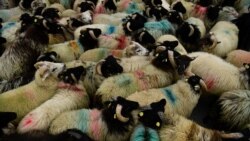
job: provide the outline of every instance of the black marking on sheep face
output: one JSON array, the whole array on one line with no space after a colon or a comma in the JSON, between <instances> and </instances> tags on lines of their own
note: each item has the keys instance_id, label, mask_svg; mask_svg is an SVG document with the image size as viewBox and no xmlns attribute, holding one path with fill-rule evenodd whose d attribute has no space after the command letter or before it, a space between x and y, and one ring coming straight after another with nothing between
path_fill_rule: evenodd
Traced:
<instances>
[{"instance_id":1,"label":"black marking on sheep face","mask_svg":"<svg viewBox=\"0 0 250 141\"><path fill-rule=\"evenodd\" d=\"M97 38L101 35L102 31L100 29L96 28L87 28L86 30L82 30L79 38L80 42L84 47L84 51L86 51L90 49L94 49L94 48L98 47L98 40Z\"/></svg>"},{"instance_id":2,"label":"black marking on sheep face","mask_svg":"<svg viewBox=\"0 0 250 141\"><path fill-rule=\"evenodd\" d=\"M47 20L46 20L45 24L47 25L44 25L48 27L44 27L47 29L48 33L55 34L64 34L64 32L63 27L56 22L51 22Z\"/></svg>"},{"instance_id":3,"label":"black marking on sheep face","mask_svg":"<svg viewBox=\"0 0 250 141\"><path fill-rule=\"evenodd\" d=\"M84 25L85 24L81 21L75 18L71 18L67 21L69 26L70 27L74 28L74 29Z\"/></svg>"},{"instance_id":4,"label":"black marking on sheep face","mask_svg":"<svg viewBox=\"0 0 250 141\"><path fill-rule=\"evenodd\" d=\"M106 0L104 4L105 9L106 9L112 12L116 12L117 8L116 4L116 0Z\"/></svg>"},{"instance_id":5,"label":"black marking on sheep face","mask_svg":"<svg viewBox=\"0 0 250 141\"><path fill-rule=\"evenodd\" d=\"M149 127L155 129L160 129L162 125L162 118L160 114L164 113L165 110L166 100L164 99L161 100L150 104L150 109L149 109L142 111L138 114L139 120L144 126Z\"/></svg>"},{"instance_id":6,"label":"black marking on sheep face","mask_svg":"<svg viewBox=\"0 0 250 141\"><path fill-rule=\"evenodd\" d=\"M123 22L123 29L126 35L130 35L133 32L144 27L144 25L147 21L146 17L145 17L142 15L138 13L135 13L131 15L131 18L130 16L124 24Z\"/></svg>"},{"instance_id":7,"label":"black marking on sheep face","mask_svg":"<svg viewBox=\"0 0 250 141\"><path fill-rule=\"evenodd\" d=\"M59 134L57 138L58 138L58 141L62 140L69 141L93 141L90 137L81 131L77 129L69 129Z\"/></svg>"},{"instance_id":8,"label":"black marking on sheep face","mask_svg":"<svg viewBox=\"0 0 250 141\"><path fill-rule=\"evenodd\" d=\"M166 50L172 50L172 51L178 46L179 42L177 41L165 41L159 45L162 46L166 47Z\"/></svg>"},{"instance_id":9,"label":"black marking on sheep face","mask_svg":"<svg viewBox=\"0 0 250 141\"><path fill-rule=\"evenodd\" d=\"M118 74L123 72L123 69L121 65L119 65L116 59L117 58L114 58L111 54L110 57L109 55L101 65L101 71L103 76L107 78L108 77Z\"/></svg>"},{"instance_id":10,"label":"black marking on sheep face","mask_svg":"<svg viewBox=\"0 0 250 141\"><path fill-rule=\"evenodd\" d=\"M209 6L207 9L207 18L212 21L213 21L217 20L219 16L219 12L221 9L221 7L217 6Z\"/></svg>"},{"instance_id":11,"label":"black marking on sheep face","mask_svg":"<svg viewBox=\"0 0 250 141\"><path fill-rule=\"evenodd\" d=\"M195 25L187 23L188 22L184 22L176 31L176 35L178 39L179 38L182 42L189 44L196 45L199 41L201 37L201 33L197 27ZM187 48L186 47L187 51L197 50L197 48L191 50L187 50L189 49Z\"/></svg>"},{"instance_id":12,"label":"black marking on sheep face","mask_svg":"<svg viewBox=\"0 0 250 141\"><path fill-rule=\"evenodd\" d=\"M88 10L93 11L94 11L95 5L91 4L93 3L85 2L83 2L79 4L78 7L80 7L80 12L84 12Z\"/></svg>"},{"instance_id":13,"label":"black marking on sheep face","mask_svg":"<svg viewBox=\"0 0 250 141\"><path fill-rule=\"evenodd\" d=\"M175 3L175 5L173 6L173 10L175 10L182 13L183 14L187 13L186 12L186 9L181 2L179 2Z\"/></svg>"},{"instance_id":14,"label":"black marking on sheep face","mask_svg":"<svg viewBox=\"0 0 250 141\"><path fill-rule=\"evenodd\" d=\"M27 10L31 8L31 3L35 0L22 0L19 2L19 6L22 8L27 9Z\"/></svg>"},{"instance_id":15,"label":"black marking on sheep face","mask_svg":"<svg viewBox=\"0 0 250 141\"><path fill-rule=\"evenodd\" d=\"M25 13L20 16L21 25L20 32L24 32L30 25L34 23L34 17L31 16L27 13Z\"/></svg>"},{"instance_id":16,"label":"black marking on sheep face","mask_svg":"<svg viewBox=\"0 0 250 141\"><path fill-rule=\"evenodd\" d=\"M132 35L133 40L134 40L142 45L146 46L150 45L149 46L155 43L155 39L154 38L148 31L144 30L139 30L141 31L135 32L136 33ZM149 49L148 47L147 49Z\"/></svg>"},{"instance_id":17,"label":"black marking on sheep face","mask_svg":"<svg viewBox=\"0 0 250 141\"><path fill-rule=\"evenodd\" d=\"M65 70L64 72L60 73L58 77L66 83L73 84L77 83L80 79L82 75L85 75L86 71L84 67L83 66L79 66L79 67L70 68Z\"/></svg>"},{"instance_id":18,"label":"black marking on sheep face","mask_svg":"<svg viewBox=\"0 0 250 141\"><path fill-rule=\"evenodd\" d=\"M162 17L161 12L157 7L152 7L154 6L150 7L150 5L148 8L147 6L143 12L143 15L151 18L155 18L157 21L161 20Z\"/></svg>"},{"instance_id":19,"label":"black marking on sheep face","mask_svg":"<svg viewBox=\"0 0 250 141\"><path fill-rule=\"evenodd\" d=\"M201 92L202 85L201 87L200 82L200 81L202 78L196 75L189 77L187 81L190 85L193 90L198 94Z\"/></svg>"},{"instance_id":20,"label":"black marking on sheep face","mask_svg":"<svg viewBox=\"0 0 250 141\"><path fill-rule=\"evenodd\" d=\"M58 9L54 8L47 8L42 11L42 15L45 19L53 21L60 18L59 11Z\"/></svg>"},{"instance_id":21,"label":"black marking on sheep face","mask_svg":"<svg viewBox=\"0 0 250 141\"><path fill-rule=\"evenodd\" d=\"M124 133L129 131L128 126L133 124L134 121L131 114L132 111L137 109L139 106L138 102L131 101L126 99L119 96L119 97L116 98L116 100L106 102L105 104L108 105L103 109L102 113L102 117L107 126L108 129L110 134L124 134ZM121 114L124 118L125 117L130 119L126 122L122 122L116 118L116 109L118 105L118 104L122 106Z\"/></svg>"},{"instance_id":22,"label":"black marking on sheep face","mask_svg":"<svg viewBox=\"0 0 250 141\"><path fill-rule=\"evenodd\" d=\"M172 23L174 24L181 25L184 21L180 13L176 11L170 11L167 15L167 19Z\"/></svg>"},{"instance_id":23,"label":"black marking on sheep face","mask_svg":"<svg viewBox=\"0 0 250 141\"><path fill-rule=\"evenodd\" d=\"M152 64L156 67L162 70L168 70L172 68L171 62L170 62L168 54L168 50L163 51L161 52L156 54L156 57L152 60Z\"/></svg>"},{"instance_id":24,"label":"black marking on sheep face","mask_svg":"<svg viewBox=\"0 0 250 141\"><path fill-rule=\"evenodd\" d=\"M46 6L41 6L39 7L38 7L33 10L33 14L36 15L42 15L42 12L45 7Z\"/></svg>"},{"instance_id":25,"label":"black marking on sheep face","mask_svg":"<svg viewBox=\"0 0 250 141\"><path fill-rule=\"evenodd\" d=\"M189 66L192 60L193 62L194 58L192 58L186 55L180 55L176 57L174 57L175 62L177 66L177 68L176 68L179 75L183 75L184 74L186 70Z\"/></svg>"},{"instance_id":26,"label":"black marking on sheep face","mask_svg":"<svg viewBox=\"0 0 250 141\"><path fill-rule=\"evenodd\" d=\"M37 62L41 61L56 62L57 62L58 54L56 52L52 51L53 52L47 52L41 55L37 58Z\"/></svg>"},{"instance_id":27,"label":"black marking on sheep face","mask_svg":"<svg viewBox=\"0 0 250 141\"><path fill-rule=\"evenodd\" d=\"M144 0L142 1L146 4L145 5L151 6L155 6L162 5L162 0Z\"/></svg>"}]
</instances>

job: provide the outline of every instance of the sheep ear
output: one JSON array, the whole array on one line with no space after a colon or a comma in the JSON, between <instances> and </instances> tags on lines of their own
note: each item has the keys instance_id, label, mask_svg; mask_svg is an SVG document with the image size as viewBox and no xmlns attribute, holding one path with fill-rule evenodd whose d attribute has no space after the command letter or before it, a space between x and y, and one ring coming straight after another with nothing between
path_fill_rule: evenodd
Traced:
<instances>
[{"instance_id":1,"label":"sheep ear","mask_svg":"<svg viewBox=\"0 0 250 141\"><path fill-rule=\"evenodd\" d=\"M46 64L42 61L39 62L38 62L33 66L37 69L38 69Z\"/></svg>"},{"instance_id":2,"label":"sheep ear","mask_svg":"<svg viewBox=\"0 0 250 141\"><path fill-rule=\"evenodd\" d=\"M100 75L102 75L102 71L101 70L102 64L103 64L105 60L101 60L101 61L97 63L96 68L96 73Z\"/></svg>"}]
</instances>

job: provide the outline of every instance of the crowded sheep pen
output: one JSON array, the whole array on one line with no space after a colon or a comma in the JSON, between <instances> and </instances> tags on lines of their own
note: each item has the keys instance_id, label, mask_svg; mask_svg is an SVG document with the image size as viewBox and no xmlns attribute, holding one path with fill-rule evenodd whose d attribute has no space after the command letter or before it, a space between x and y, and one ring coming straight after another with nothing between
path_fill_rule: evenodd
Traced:
<instances>
[{"instance_id":1,"label":"crowded sheep pen","mask_svg":"<svg viewBox=\"0 0 250 141\"><path fill-rule=\"evenodd\" d=\"M250 141L250 0L0 0L0 141Z\"/></svg>"}]
</instances>

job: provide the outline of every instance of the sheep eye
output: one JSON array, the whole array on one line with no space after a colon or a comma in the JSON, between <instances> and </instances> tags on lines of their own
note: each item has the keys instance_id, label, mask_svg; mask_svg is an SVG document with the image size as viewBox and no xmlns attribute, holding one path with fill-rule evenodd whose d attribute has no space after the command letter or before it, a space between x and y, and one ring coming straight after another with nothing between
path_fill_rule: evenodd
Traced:
<instances>
[{"instance_id":1,"label":"sheep eye","mask_svg":"<svg viewBox=\"0 0 250 141\"><path fill-rule=\"evenodd\" d=\"M56 68L54 68L53 67L52 72L56 71Z\"/></svg>"}]
</instances>

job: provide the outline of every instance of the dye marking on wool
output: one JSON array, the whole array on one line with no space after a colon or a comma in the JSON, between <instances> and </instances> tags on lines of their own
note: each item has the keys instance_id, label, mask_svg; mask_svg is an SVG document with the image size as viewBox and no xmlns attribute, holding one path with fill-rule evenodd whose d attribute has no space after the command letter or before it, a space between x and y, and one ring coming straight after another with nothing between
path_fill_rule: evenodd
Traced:
<instances>
[{"instance_id":1,"label":"dye marking on wool","mask_svg":"<svg viewBox=\"0 0 250 141\"><path fill-rule=\"evenodd\" d=\"M129 3L128 7L127 5L126 13L130 14L137 13L135 12L140 13L141 13L141 12L138 7L138 4L136 2L133 2Z\"/></svg>"},{"instance_id":2,"label":"dye marking on wool","mask_svg":"<svg viewBox=\"0 0 250 141\"><path fill-rule=\"evenodd\" d=\"M115 32L116 28L116 26L110 25L107 29L105 33L103 34L111 34Z\"/></svg>"},{"instance_id":3,"label":"dye marking on wool","mask_svg":"<svg viewBox=\"0 0 250 141\"><path fill-rule=\"evenodd\" d=\"M89 124L90 120L90 110L84 109L82 110L81 110L74 116L78 116L78 119L75 121L73 121L76 125L82 132L87 133L89 132L89 128L90 124L89 126L90 122Z\"/></svg>"},{"instance_id":4,"label":"dye marking on wool","mask_svg":"<svg viewBox=\"0 0 250 141\"><path fill-rule=\"evenodd\" d=\"M65 8L66 9L70 9L71 7L71 2L70 4L71 0L60 0L60 4L62 4Z\"/></svg>"},{"instance_id":5,"label":"dye marking on wool","mask_svg":"<svg viewBox=\"0 0 250 141\"><path fill-rule=\"evenodd\" d=\"M116 78L116 82L120 87L129 85L129 83L130 85L132 81L130 77L131 76L121 75L120 76Z\"/></svg>"},{"instance_id":6,"label":"dye marking on wool","mask_svg":"<svg viewBox=\"0 0 250 141\"><path fill-rule=\"evenodd\" d=\"M171 89L167 88L163 88L161 89L163 93L164 93L168 100L169 99L173 105L174 103L175 105L176 99L176 95L175 97L174 93L172 93Z\"/></svg>"},{"instance_id":7,"label":"dye marking on wool","mask_svg":"<svg viewBox=\"0 0 250 141\"><path fill-rule=\"evenodd\" d=\"M119 38L116 39L120 42L119 43L117 48L120 49L124 49L126 46L126 41L127 37L126 36L122 36Z\"/></svg>"},{"instance_id":8,"label":"dye marking on wool","mask_svg":"<svg viewBox=\"0 0 250 141\"><path fill-rule=\"evenodd\" d=\"M4 24L0 30L0 34L1 36L3 31L12 27L16 25L16 23L14 22L6 22L8 23Z\"/></svg>"},{"instance_id":9,"label":"dye marking on wool","mask_svg":"<svg viewBox=\"0 0 250 141\"><path fill-rule=\"evenodd\" d=\"M207 89L210 90L214 85L214 79L208 79L210 78L206 79L205 80L205 84L207 85Z\"/></svg>"},{"instance_id":10,"label":"dye marking on wool","mask_svg":"<svg viewBox=\"0 0 250 141\"><path fill-rule=\"evenodd\" d=\"M24 127L29 126L32 122L32 118L31 117L27 119L24 123Z\"/></svg>"},{"instance_id":11,"label":"dye marking on wool","mask_svg":"<svg viewBox=\"0 0 250 141\"><path fill-rule=\"evenodd\" d=\"M101 112L98 110L95 109L90 112L91 117L90 117L93 122L92 121L90 125L91 131L91 132L95 140L101 140L101 138L103 131L101 129L102 124L100 123L103 123L99 120L101 117Z\"/></svg>"}]
</instances>

